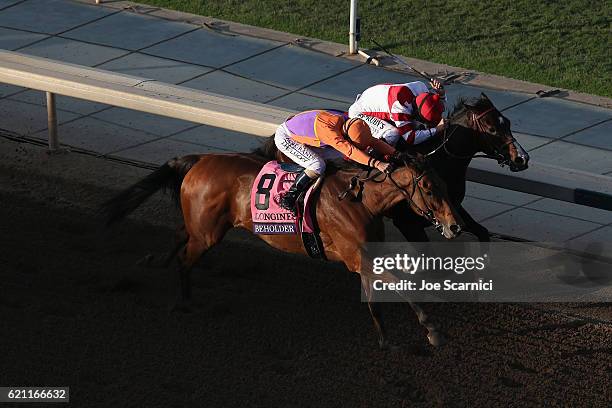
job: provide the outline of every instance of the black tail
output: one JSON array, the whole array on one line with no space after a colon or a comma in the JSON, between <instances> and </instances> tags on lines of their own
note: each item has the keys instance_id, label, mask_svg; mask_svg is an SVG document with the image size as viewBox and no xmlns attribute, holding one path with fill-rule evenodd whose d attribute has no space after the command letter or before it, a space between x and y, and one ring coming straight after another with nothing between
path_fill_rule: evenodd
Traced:
<instances>
[{"instance_id":1,"label":"black tail","mask_svg":"<svg viewBox=\"0 0 612 408\"><path fill-rule=\"evenodd\" d=\"M178 204L180 193L180 188L184 178L188 171L200 160L200 156L196 155L183 156L185 157L175 158L170 160L152 173L117 195L103 204L100 211L107 217L107 225L120 220L133 211L151 196L160 189L164 191L170 190L174 199Z\"/></svg>"},{"instance_id":2,"label":"black tail","mask_svg":"<svg viewBox=\"0 0 612 408\"><path fill-rule=\"evenodd\" d=\"M253 150L253 153L263 157L271 160L276 159L276 154L278 150L274 140L274 134L273 136L268 137L261 146Z\"/></svg>"}]
</instances>

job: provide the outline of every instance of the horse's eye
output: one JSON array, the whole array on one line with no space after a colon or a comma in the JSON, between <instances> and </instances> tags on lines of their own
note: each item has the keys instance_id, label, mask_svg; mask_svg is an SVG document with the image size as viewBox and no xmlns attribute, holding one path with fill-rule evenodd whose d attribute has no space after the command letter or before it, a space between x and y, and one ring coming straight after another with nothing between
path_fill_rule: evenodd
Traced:
<instances>
[{"instance_id":1,"label":"horse's eye","mask_svg":"<svg viewBox=\"0 0 612 408\"><path fill-rule=\"evenodd\" d=\"M433 195L432 191L426 191L425 194L429 197L433 196Z\"/></svg>"}]
</instances>

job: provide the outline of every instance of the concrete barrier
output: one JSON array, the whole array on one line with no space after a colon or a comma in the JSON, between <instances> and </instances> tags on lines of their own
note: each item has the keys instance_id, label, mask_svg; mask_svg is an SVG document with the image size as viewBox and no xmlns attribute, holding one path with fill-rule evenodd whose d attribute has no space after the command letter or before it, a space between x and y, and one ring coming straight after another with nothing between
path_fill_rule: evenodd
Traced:
<instances>
[{"instance_id":1,"label":"concrete barrier","mask_svg":"<svg viewBox=\"0 0 612 408\"><path fill-rule=\"evenodd\" d=\"M53 94L58 94L184 120L261 136L272 135L285 118L295 112L257 103L164 83L154 80L125 75L31 56L15 52L0 50L0 82L47 92L49 119L49 146L54 149L58 145ZM612 210L612 178L553 166L534 163L526 172L512 173L506 169L500 169L495 162L486 160L474 160L468 172L468 177L471 181L608 210Z\"/></svg>"}]
</instances>

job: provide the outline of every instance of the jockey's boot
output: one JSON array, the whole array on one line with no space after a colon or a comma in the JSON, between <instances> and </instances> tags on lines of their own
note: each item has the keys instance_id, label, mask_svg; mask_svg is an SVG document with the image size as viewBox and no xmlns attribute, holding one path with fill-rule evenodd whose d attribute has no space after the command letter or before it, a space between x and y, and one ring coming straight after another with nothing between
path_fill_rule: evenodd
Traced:
<instances>
[{"instance_id":1,"label":"jockey's boot","mask_svg":"<svg viewBox=\"0 0 612 408\"><path fill-rule=\"evenodd\" d=\"M297 214L296 203L297 200L302 193L308 190L308 189L316 179L310 177L302 170L297 176L293 184L285 194L284 194L279 203L281 207L292 212L295 216Z\"/></svg>"}]
</instances>

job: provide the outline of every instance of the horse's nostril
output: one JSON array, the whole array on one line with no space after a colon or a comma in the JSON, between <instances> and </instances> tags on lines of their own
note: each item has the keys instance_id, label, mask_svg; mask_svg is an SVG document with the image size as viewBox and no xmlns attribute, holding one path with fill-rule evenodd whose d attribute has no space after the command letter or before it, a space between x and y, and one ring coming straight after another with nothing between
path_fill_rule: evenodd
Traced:
<instances>
[{"instance_id":1,"label":"horse's nostril","mask_svg":"<svg viewBox=\"0 0 612 408\"><path fill-rule=\"evenodd\" d=\"M461 227L460 226L456 224L451 224L449 228L453 234L457 234L461 231Z\"/></svg>"},{"instance_id":2,"label":"horse's nostril","mask_svg":"<svg viewBox=\"0 0 612 408\"><path fill-rule=\"evenodd\" d=\"M524 157L522 156L517 156L514 161L516 165L524 165L525 163L526 162Z\"/></svg>"}]
</instances>

